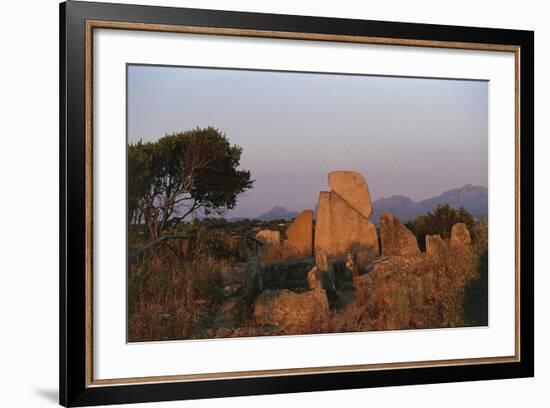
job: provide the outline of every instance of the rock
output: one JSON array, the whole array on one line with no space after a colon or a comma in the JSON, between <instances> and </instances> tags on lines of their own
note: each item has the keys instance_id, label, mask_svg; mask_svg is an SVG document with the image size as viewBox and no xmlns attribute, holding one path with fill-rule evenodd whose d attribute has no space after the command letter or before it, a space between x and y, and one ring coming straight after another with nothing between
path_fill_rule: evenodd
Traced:
<instances>
[{"instance_id":1,"label":"rock","mask_svg":"<svg viewBox=\"0 0 550 408\"><path fill-rule=\"evenodd\" d=\"M384 213L380 218L380 231L382 251L382 255L387 256L410 256L419 254L420 252L416 238L412 232L407 228L391 213Z\"/></svg>"},{"instance_id":2,"label":"rock","mask_svg":"<svg viewBox=\"0 0 550 408\"><path fill-rule=\"evenodd\" d=\"M281 232L265 229L260 231L256 234L256 238L263 243L258 249L260 260L263 264L282 261L288 258L289 253L285 249L281 241Z\"/></svg>"},{"instance_id":3,"label":"rock","mask_svg":"<svg viewBox=\"0 0 550 408\"><path fill-rule=\"evenodd\" d=\"M217 332L222 329L227 329L232 330L238 326L239 322L240 312L242 300L238 297L231 297L221 304L221 305L217 311L213 321L213 329Z\"/></svg>"},{"instance_id":4,"label":"rock","mask_svg":"<svg viewBox=\"0 0 550 408\"><path fill-rule=\"evenodd\" d=\"M324 271L328 271L329 269L329 265L326 252L320 250L316 252L315 263L319 270Z\"/></svg>"},{"instance_id":5,"label":"rock","mask_svg":"<svg viewBox=\"0 0 550 408\"><path fill-rule=\"evenodd\" d=\"M372 206L367 183L363 176L360 173L352 171L331 171L328 176L328 183L331 189L352 207L364 217L367 218L372 214Z\"/></svg>"},{"instance_id":6,"label":"rock","mask_svg":"<svg viewBox=\"0 0 550 408\"><path fill-rule=\"evenodd\" d=\"M376 262L372 270L356 279L356 299L364 308L373 330L398 330L414 328L431 328L456 326L459 322L449 313L448 309L455 310L462 305L461 291L464 285L450 276L445 265L441 265L425 254L421 254L413 256L391 256L380 262Z\"/></svg>"},{"instance_id":7,"label":"rock","mask_svg":"<svg viewBox=\"0 0 550 408\"><path fill-rule=\"evenodd\" d=\"M454 279L466 282L478 276L477 270L473 268L470 268L463 271L462 268L456 268L457 265L466 265L471 264L474 258L474 253L469 232L467 226L461 222L453 225L451 232L451 236L449 240L450 244L449 245L450 249L448 258L455 268L454 275Z\"/></svg>"},{"instance_id":8,"label":"rock","mask_svg":"<svg viewBox=\"0 0 550 408\"><path fill-rule=\"evenodd\" d=\"M307 275L313 266L314 266L310 258L306 260L296 260L281 262L267 264L262 267L263 289L288 289L292 290L307 287Z\"/></svg>"},{"instance_id":9,"label":"rock","mask_svg":"<svg viewBox=\"0 0 550 408\"><path fill-rule=\"evenodd\" d=\"M221 283L223 285L225 294L230 296L242 289L246 293L250 293L263 290L263 286L262 271L256 256L251 256L248 262L227 264L222 267L220 271Z\"/></svg>"},{"instance_id":10,"label":"rock","mask_svg":"<svg viewBox=\"0 0 550 408\"><path fill-rule=\"evenodd\" d=\"M321 274L318 267L314 266L308 273L307 278L308 285L311 290L323 289Z\"/></svg>"},{"instance_id":11,"label":"rock","mask_svg":"<svg viewBox=\"0 0 550 408\"><path fill-rule=\"evenodd\" d=\"M241 262L243 263L238 263L228 264L224 265L220 270L221 282L224 287L233 285L234 284L243 284L248 278L249 272L247 263Z\"/></svg>"},{"instance_id":12,"label":"rock","mask_svg":"<svg viewBox=\"0 0 550 408\"><path fill-rule=\"evenodd\" d=\"M326 252L322 251L318 251L316 254L315 261L318 274L321 283L321 287L325 289L329 288L334 289L335 287L335 277L333 269L329 263Z\"/></svg>"},{"instance_id":13,"label":"rock","mask_svg":"<svg viewBox=\"0 0 550 408\"><path fill-rule=\"evenodd\" d=\"M451 232L450 242L452 247L469 247L471 244L471 240L469 232L467 226L463 223L458 223L453 225Z\"/></svg>"},{"instance_id":14,"label":"rock","mask_svg":"<svg viewBox=\"0 0 550 408\"><path fill-rule=\"evenodd\" d=\"M242 289L241 285L237 284L233 284L225 287L224 287L223 291L223 295L226 297L232 296L238 292Z\"/></svg>"},{"instance_id":15,"label":"rock","mask_svg":"<svg viewBox=\"0 0 550 408\"><path fill-rule=\"evenodd\" d=\"M295 251L297 255L311 256L313 249L313 211L309 209L300 213L286 230L287 244L291 249Z\"/></svg>"},{"instance_id":16,"label":"rock","mask_svg":"<svg viewBox=\"0 0 550 408\"><path fill-rule=\"evenodd\" d=\"M279 231L275 231L269 230L265 229L267 230L263 230L259 231L256 235L256 238L261 241L268 245L280 245L281 240L281 236Z\"/></svg>"},{"instance_id":17,"label":"rock","mask_svg":"<svg viewBox=\"0 0 550 408\"><path fill-rule=\"evenodd\" d=\"M347 258L345 268L351 273L352 277L353 278L358 277L360 273L359 266L357 262L357 254L354 252L349 252Z\"/></svg>"},{"instance_id":18,"label":"rock","mask_svg":"<svg viewBox=\"0 0 550 408\"><path fill-rule=\"evenodd\" d=\"M354 279L355 296L352 310L356 310L359 316L349 323L351 328L357 328L359 319L367 330L394 330L428 328L459 327L470 324L465 320L464 303L465 291L468 285L479 276L477 266L473 261L473 252L468 231L464 224L456 224L452 229L451 237L448 241L437 235L426 235L426 253L419 253L408 256L396 255L384 256L371 262L367 268L367 272ZM386 241L381 224L382 248L383 254ZM392 217L386 219L386 223L393 222Z\"/></svg>"},{"instance_id":19,"label":"rock","mask_svg":"<svg viewBox=\"0 0 550 408\"><path fill-rule=\"evenodd\" d=\"M442 239L440 235L426 235L425 239L426 245L426 254L431 257L442 258L448 256L448 243Z\"/></svg>"},{"instance_id":20,"label":"rock","mask_svg":"<svg viewBox=\"0 0 550 408\"><path fill-rule=\"evenodd\" d=\"M322 251L329 257L341 258L345 259L349 252L355 252L358 256L358 260L362 263L375 257L378 255L378 241L375 225L352 207L336 193L332 192L321 192L319 196L315 234L315 253Z\"/></svg>"},{"instance_id":21,"label":"rock","mask_svg":"<svg viewBox=\"0 0 550 408\"><path fill-rule=\"evenodd\" d=\"M281 330L281 334L289 334L324 333L328 331L329 310L327 297L324 290L313 290L302 293L295 293L285 289L283 290L265 290L256 300L254 306L254 320L257 325L264 326L274 326Z\"/></svg>"},{"instance_id":22,"label":"rock","mask_svg":"<svg viewBox=\"0 0 550 408\"><path fill-rule=\"evenodd\" d=\"M253 293L257 291L263 291L263 271L260 265L259 259L256 254L250 254L249 259L247 264L249 272L247 284L248 291Z\"/></svg>"}]
</instances>

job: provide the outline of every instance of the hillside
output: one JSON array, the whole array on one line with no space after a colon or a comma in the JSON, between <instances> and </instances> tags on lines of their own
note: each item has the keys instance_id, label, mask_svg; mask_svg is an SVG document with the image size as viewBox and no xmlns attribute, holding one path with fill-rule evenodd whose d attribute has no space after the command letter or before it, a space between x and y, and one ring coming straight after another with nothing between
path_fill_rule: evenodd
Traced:
<instances>
[{"instance_id":1,"label":"hillside","mask_svg":"<svg viewBox=\"0 0 550 408\"><path fill-rule=\"evenodd\" d=\"M420 201L414 201L407 197L398 195L385 198L381 198L373 202L373 214L370 219L376 223L384 212L390 212L396 215L402 222L406 222L433 209L437 204L447 203L452 207L456 208L463 207L477 217L481 218L488 214L488 188L469 184L460 188L448 190L438 196Z\"/></svg>"},{"instance_id":2,"label":"hillside","mask_svg":"<svg viewBox=\"0 0 550 408\"><path fill-rule=\"evenodd\" d=\"M262 221L270 221L282 219L286 220L290 220L296 217L298 214L297 212L289 211L283 207L277 206L266 212L254 218Z\"/></svg>"}]
</instances>

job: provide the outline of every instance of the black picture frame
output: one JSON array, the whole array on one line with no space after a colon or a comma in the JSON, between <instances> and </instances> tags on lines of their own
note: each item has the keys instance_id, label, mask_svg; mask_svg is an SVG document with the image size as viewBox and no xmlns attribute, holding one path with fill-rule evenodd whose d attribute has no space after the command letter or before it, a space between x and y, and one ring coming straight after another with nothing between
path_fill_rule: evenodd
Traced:
<instances>
[{"instance_id":1,"label":"black picture frame","mask_svg":"<svg viewBox=\"0 0 550 408\"><path fill-rule=\"evenodd\" d=\"M528 31L328 18L114 4L68 1L60 4L60 277L60 403L65 406L79 406L128 403L313 391L527 377L534 377L534 32ZM519 223L521 254L518 263L520 268L519 303L520 316L519 333L519 361L502 363L447 365L421 367L238 378L234 379L185 381L136 384L91 386L87 383L86 361L87 333L86 321L87 293L85 268L86 262L86 74L86 22L90 20L255 30L333 35L362 36L396 39L507 45L519 47L520 64L519 87L519 128L522 142L516 160L520 170L520 191L521 209Z\"/></svg>"}]
</instances>

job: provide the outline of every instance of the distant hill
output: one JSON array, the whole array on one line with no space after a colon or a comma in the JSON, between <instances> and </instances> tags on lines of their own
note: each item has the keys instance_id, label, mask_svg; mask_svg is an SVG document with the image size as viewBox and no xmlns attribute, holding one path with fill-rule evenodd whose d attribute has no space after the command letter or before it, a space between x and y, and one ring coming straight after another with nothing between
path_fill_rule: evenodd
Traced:
<instances>
[{"instance_id":1,"label":"distant hill","mask_svg":"<svg viewBox=\"0 0 550 408\"><path fill-rule=\"evenodd\" d=\"M277 206L266 212L254 218L262 221L270 221L280 219L290 220L296 217L299 214L296 212L289 211L283 207Z\"/></svg>"},{"instance_id":2,"label":"distant hill","mask_svg":"<svg viewBox=\"0 0 550 408\"><path fill-rule=\"evenodd\" d=\"M390 212L397 216L402 222L406 222L416 217L434 209L438 204L448 203L451 207L456 208L463 207L476 217L480 218L488 215L488 188L469 184L460 188L447 191L436 197L416 202L407 197L398 195L385 198L381 198L373 202L373 214L370 218L373 222L377 223L380 216L385 212Z\"/></svg>"}]
</instances>

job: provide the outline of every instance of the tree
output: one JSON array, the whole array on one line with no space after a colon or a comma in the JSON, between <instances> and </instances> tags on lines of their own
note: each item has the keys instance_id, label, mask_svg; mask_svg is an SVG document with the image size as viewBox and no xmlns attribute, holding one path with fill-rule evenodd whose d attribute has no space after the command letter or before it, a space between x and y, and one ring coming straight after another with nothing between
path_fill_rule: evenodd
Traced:
<instances>
[{"instance_id":1,"label":"tree","mask_svg":"<svg viewBox=\"0 0 550 408\"><path fill-rule=\"evenodd\" d=\"M449 206L448 203L437 205L433 212L429 212L425 215L420 216L407 223L407 227L412 230L416 237L421 250L425 250L425 239L426 235L439 235L446 240L450 237L452 226L457 223L465 223L471 234L474 230L475 222L473 216L465 209L461 206L458 210Z\"/></svg>"},{"instance_id":2,"label":"tree","mask_svg":"<svg viewBox=\"0 0 550 408\"><path fill-rule=\"evenodd\" d=\"M249 170L239 170L242 148L236 145L231 145L227 137L212 126L204 129L198 128L188 131L167 135L154 142L139 142L128 145L128 209L129 223L145 223L149 237L154 239L158 238L169 224L177 223L199 210L206 215L213 213L221 214L224 210L234 208L239 194L252 187L253 181Z\"/></svg>"}]
</instances>

